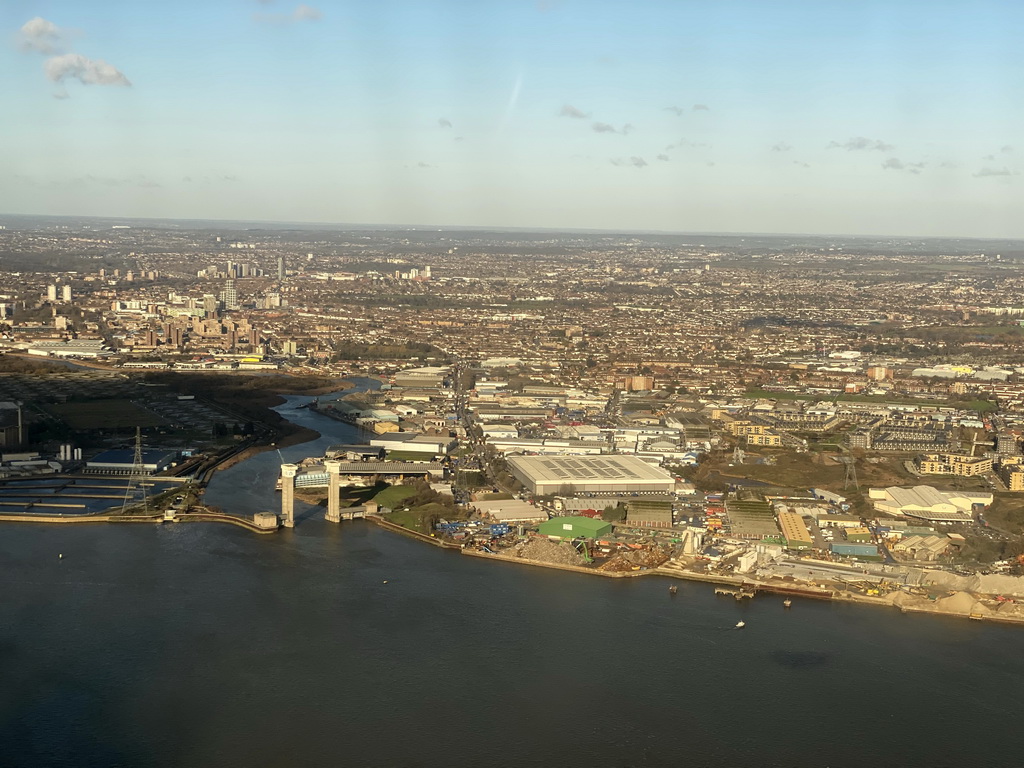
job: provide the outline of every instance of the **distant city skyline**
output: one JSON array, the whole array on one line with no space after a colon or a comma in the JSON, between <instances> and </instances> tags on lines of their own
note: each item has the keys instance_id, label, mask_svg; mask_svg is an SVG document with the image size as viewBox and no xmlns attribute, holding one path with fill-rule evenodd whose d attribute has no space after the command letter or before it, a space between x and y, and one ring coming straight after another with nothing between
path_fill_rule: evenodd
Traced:
<instances>
[{"instance_id":1,"label":"distant city skyline","mask_svg":"<svg viewBox=\"0 0 1024 768\"><path fill-rule=\"evenodd\" d=\"M0 8L0 64L6 109L0 136L10 151L0 158L0 213L17 214L573 230L827 234L999 238L1024 238L1021 192L1024 65L1016 51L1024 8L1012 2L873 0L674 2L384 0L374 3L265 0L164 5L29 0Z\"/></svg>"}]
</instances>

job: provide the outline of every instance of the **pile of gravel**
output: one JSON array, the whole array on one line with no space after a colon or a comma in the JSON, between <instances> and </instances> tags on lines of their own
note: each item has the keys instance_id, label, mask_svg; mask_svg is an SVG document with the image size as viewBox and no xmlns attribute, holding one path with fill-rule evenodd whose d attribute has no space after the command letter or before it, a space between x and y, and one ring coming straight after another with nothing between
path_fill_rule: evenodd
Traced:
<instances>
[{"instance_id":1,"label":"pile of gravel","mask_svg":"<svg viewBox=\"0 0 1024 768\"><path fill-rule=\"evenodd\" d=\"M584 565L585 561L572 545L566 542L557 542L544 538L534 538L516 547L515 555L521 558L539 562L561 565L570 565L577 566Z\"/></svg>"}]
</instances>

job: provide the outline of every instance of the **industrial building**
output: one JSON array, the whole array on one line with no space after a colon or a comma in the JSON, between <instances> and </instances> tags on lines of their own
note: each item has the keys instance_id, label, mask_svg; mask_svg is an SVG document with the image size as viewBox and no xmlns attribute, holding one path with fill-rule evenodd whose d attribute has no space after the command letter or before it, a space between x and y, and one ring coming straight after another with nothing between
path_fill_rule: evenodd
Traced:
<instances>
[{"instance_id":1,"label":"industrial building","mask_svg":"<svg viewBox=\"0 0 1024 768\"><path fill-rule=\"evenodd\" d=\"M933 562L946 553L951 543L951 538L941 534L934 534L930 535L915 535L902 538L891 547L892 551L909 559L926 562Z\"/></svg>"},{"instance_id":2,"label":"industrial building","mask_svg":"<svg viewBox=\"0 0 1024 768\"><path fill-rule=\"evenodd\" d=\"M112 352L106 348L102 340L80 339L73 340L49 341L40 341L24 346L28 354L40 356L92 358L107 357L112 356Z\"/></svg>"},{"instance_id":3,"label":"industrial building","mask_svg":"<svg viewBox=\"0 0 1024 768\"><path fill-rule=\"evenodd\" d=\"M402 370L395 374L393 384L399 387L421 387L438 388L443 386L446 378L450 372L450 367L430 366Z\"/></svg>"},{"instance_id":4,"label":"industrial building","mask_svg":"<svg viewBox=\"0 0 1024 768\"><path fill-rule=\"evenodd\" d=\"M115 449L103 452L86 462L85 472L108 474L129 474L133 471L134 463L134 449ZM178 454L158 449L142 450L142 471L146 474L156 474L170 467L176 459Z\"/></svg>"},{"instance_id":5,"label":"industrial building","mask_svg":"<svg viewBox=\"0 0 1024 768\"><path fill-rule=\"evenodd\" d=\"M772 507L764 501L754 500L728 500L726 504L732 537L750 540L777 539L780 535Z\"/></svg>"},{"instance_id":6,"label":"industrial building","mask_svg":"<svg viewBox=\"0 0 1024 768\"><path fill-rule=\"evenodd\" d=\"M416 453L421 453L427 456L446 454L457 446L457 441L452 437L402 432L398 432L369 439L371 447L377 447L389 452Z\"/></svg>"},{"instance_id":7,"label":"industrial building","mask_svg":"<svg viewBox=\"0 0 1024 768\"><path fill-rule=\"evenodd\" d=\"M585 493L666 493L674 490L675 480L671 474L636 457L615 455L611 456L537 456L533 457L517 456L508 458L507 464L514 477L533 493L539 495L555 494L570 495Z\"/></svg>"},{"instance_id":8,"label":"industrial building","mask_svg":"<svg viewBox=\"0 0 1024 768\"><path fill-rule=\"evenodd\" d=\"M853 557L870 560L881 560L877 547L873 544L863 543L835 542L830 545L830 550L833 554L842 556Z\"/></svg>"},{"instance_id":9,"label":"industrial building","mask_svg":"<svg viewBox=\"0 0 1024 768\"><path fill-rule=\"evenodd\" d=\"M548 519L547 513L540 508L523 501L515 500L483 500L473 502L472 506L478 514L491 518L500 523L529 522L544 521Z\"/></svg>"},{"instance_id":10,"label":"industrial building","mask_svg":"<svg viewBox=\"0 0 1024 768\"><path fill-rule=\"evenodd\" d=\"M891 487L869 489L869 496L878 512L893 515L903 515L933 522L971 522L973 509L977 505L987 507L993 502L992 493L957 491L940 491L930 486L919 485L911 488Z\"/></svg>"},{"instance_id":11,"label":"industrial building","mask_svg":"<svg viewBox=\"0 0 1024 768\"><path fill-rule=\"evenodd\" d=\"M626 504L627 511L626 523L633 526L670 528L673 524L672 502L668 498L662 499L641 498L628 500Z\"/></svg>"},{"instance_id":12,"label":"industrial building","mask_svg":"<svg viewBox=\"0 0 1024 768\"><path fill-rule=\"evenodd\" d=\"M21 404L13 401L2 401L0 405L0 449L20 448L23 442L23 421Z\"/></svg>"},{"instance_id":13,"label":"industrial building","mask_svg":"<svg viewBox=\"0 0 1024 768\"><path fill-rule=\"evenodd\" d=\"M806 549L812 547L813 539L801 515L790 511L779 511L778 516L778 525L789 549Z\"/></svg>"},{"instance_id":14,"label":"industrial building","mask_svg":"<svg viewBox=\"0 0 1024 768\"><path fill-rule=\"evenodd\" d=\"M337 461L339 472L346 485L364 485L375 476L386 478L420 477L432 479L444 477L444 464L433 462ZM301 468L294 477L294 487L320 487L329 485L329 473L323 464L312 464Z\"/></svg>"},{"instance_id":15,"label":"industrial building","mask_svg":"<svg viewBox=\"0 0 1024 768\"><path fill-rule=\"evenodd\" d=\"M602 520L578 516L553 518L541 524L538 529L542 535L570 539L581 537L586 538L596 538L612 534L612 524Z\"/></svg>"}]
</instances>

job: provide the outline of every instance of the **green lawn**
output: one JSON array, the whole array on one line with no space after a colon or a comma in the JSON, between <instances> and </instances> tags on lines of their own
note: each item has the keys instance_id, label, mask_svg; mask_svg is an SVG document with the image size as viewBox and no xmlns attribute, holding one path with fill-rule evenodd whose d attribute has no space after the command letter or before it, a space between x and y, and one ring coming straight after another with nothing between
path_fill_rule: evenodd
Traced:
<instances>
[{"instance_id":1,"label":"green lawn","mask_svg":"<svg viewBox=\"0 0 1024 768\"><path fill-rule=\"evenodd\" d=\"M351 506L361 505L370 500L382 490L379 486L368 487L352 486L341 488L340 495L341 499L344 505Z\"/></svg>"},{"instance_id":2,"label":"green lawn","mask_svg":"<svg viewBox=\"0 0 1024 768\"><path fill-rule=\"evenodd\" d=\"M393 508L400 505L402 501L416 494L416 490L411 486L396 485L388 487L376 494L373 499L379 506Z\"/></svg>"},{"instance_id":3,"label":"green lawn","mask_svg":"<svg viewBox=\"0 0 1024 768\"><path fill-rule=\"evenodd\" d=\"M416 511L408 510L392 511L386 518L388 521L406 528L423 533L430 533L423 530L422 518Z\"/></svg>"},{"instance_id":4,"label":"green lawn","mask_svg":"<svg viewBox=\"0 0 1024 768\"><path fill-rule=\"evenodd\" d=\"M387 519L391 522L414 531L430 535L432 531L431 521L439 517L451 517L450 510L440 504L431 503L410 510L396 510L387 515Z\"/></svg>"}]
</instances>

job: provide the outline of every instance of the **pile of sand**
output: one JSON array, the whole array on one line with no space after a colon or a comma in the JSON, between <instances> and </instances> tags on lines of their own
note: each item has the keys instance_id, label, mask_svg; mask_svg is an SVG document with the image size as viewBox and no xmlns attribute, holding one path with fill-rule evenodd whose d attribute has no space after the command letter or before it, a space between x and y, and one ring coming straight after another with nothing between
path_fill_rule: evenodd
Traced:
<instances>
[{"instance_id":1,"label":"pile of sand","mask_svg":"<svg viewBox=\"0 0 1024 768\"><path fill-rule=\"evenodd\" d=\"M968 591L980 594L1024 597L1024 577L994 574L965 576L941 571L925 571L922 580L923 585L939 587L950 590Z\"/></svg>"},{"instance_id":2,"label":"pile of sand","mask_svg":"<svg viewBox=\"0 0 1024 768\"><path fill-rule=\"evenodd\" d=\"M953 594L933 601L924 597L902 592L897 592L890 598L893 605L903 608L923 610L963 616L988 614L992 611L970 594L963 591L958 591Z\"/></svg>"}]
</instances>

